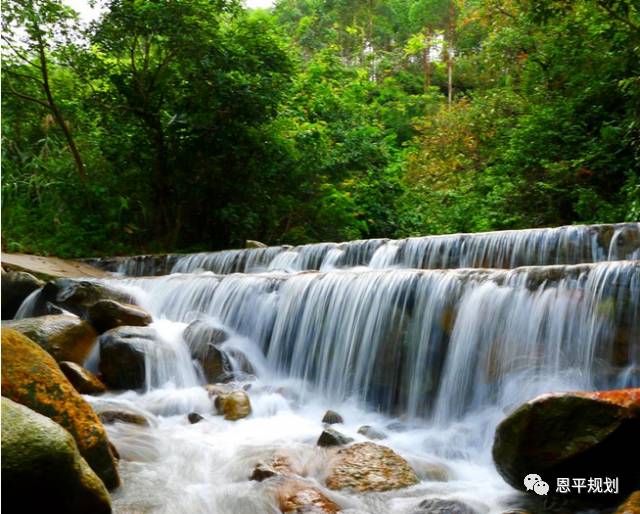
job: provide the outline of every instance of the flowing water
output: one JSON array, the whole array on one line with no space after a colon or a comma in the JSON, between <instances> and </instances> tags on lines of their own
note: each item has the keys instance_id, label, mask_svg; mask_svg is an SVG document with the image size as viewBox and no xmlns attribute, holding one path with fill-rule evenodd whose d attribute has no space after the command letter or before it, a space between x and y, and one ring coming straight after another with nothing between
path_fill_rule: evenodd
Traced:
<instances>
[{"instance_id":1,"label":"flowing water","mask_svg":"<svg viewBox=\"0 0 640 514\"><path fill-rule=\"evenodd\" d=\"M462 500L481 513L501 513L524 498L502 481L493 466L490 452L495 426L510 411L533 396L551 391L640 387L640 224L619 225L419 238L396 241L380 240L221 252L177 258L171 275L149 278L115 278L109 282L128 291L152 314L160 339L146 353L147 384L143 391L105 394L91 402L108 402L146 414L152 421L150 428L118 423L107 428L122 457L123 487L113 495L116 512L248 514L278 512L274 481L248 481L255 464L283 455L348 513L411 513L422 499L432 497ZM382 441L409 461L422 481L414 487L385 493L356 494L328 491L322 484L328 472L329 451L315 446L327 408L340 411L346 422L337 429L359 441L367 440L356 429L367 424L389 435ZM182 336L186 325L197 319L225 331L229 338L219 346L226 355L238 388L247 387L253 406L252 416L232 423L212 414L212 405ZM192 426L185 417L190 411L205 415L205 420ZM448 480L433 480L434 467Z\"/></svg>"}]
</instances>

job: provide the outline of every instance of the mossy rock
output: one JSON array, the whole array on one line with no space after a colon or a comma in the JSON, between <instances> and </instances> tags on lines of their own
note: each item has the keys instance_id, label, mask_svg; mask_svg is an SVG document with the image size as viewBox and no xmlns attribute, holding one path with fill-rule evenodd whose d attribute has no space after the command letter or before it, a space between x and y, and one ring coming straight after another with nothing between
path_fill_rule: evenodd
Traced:
<instances>
[{"instance_id":1,"label":"mossy rock","mask_svg":"<svg viewBox=\"0 0 640 514\"><path fill-rule=\"evenodd\" d=\"M148 326L152 321L152 317L147 311L135 305L123 303L108 299L104 299L96 302L88 308L88 317L94 327L101 333L120 326Z\"/></svg>"},{"instance_id":2,"label":"mossy rock","mask_svg":"<svg viewBox=\"0 0 640 514\"><path fill-rule=\"evenodd\" d=\"M75 316L65 315L48 315L32 318L27 318L3 322L3 326L13 329L23 334L39 345L58 361L70 361L79 364L83 364L97 340L97 333L91 324Z\"/></svg>"},{"instance_id":3,"label":"mossy rock","mask_svg":"<svg viewBox=\"0 0 640 514\"><path fill-rule=\"evenodd\" d=\"M63 512L67 514L107 514L111 512L110 498L105 486L80 454L72 436L58 424L26 407L2 397L2 437L1 441L2 457L3 503L7 509L19 507L20 512Z\"/></svg>"},{"instance_id":4,"label":"mossy rock","mask_svg":"<svg viewBox=\"0 0 640 514\"><path fill-rule=\"evenodd\" d=\"M2 395L31 409L53 420L71 433L82 455L91 467L109 489L117 487L120 482L116 462L112 454L104 427L91 407L82 397L64 375L53 358L35 343L25 336L11 329L4 328L2 332Z\"/></svg>"}]
</instances>

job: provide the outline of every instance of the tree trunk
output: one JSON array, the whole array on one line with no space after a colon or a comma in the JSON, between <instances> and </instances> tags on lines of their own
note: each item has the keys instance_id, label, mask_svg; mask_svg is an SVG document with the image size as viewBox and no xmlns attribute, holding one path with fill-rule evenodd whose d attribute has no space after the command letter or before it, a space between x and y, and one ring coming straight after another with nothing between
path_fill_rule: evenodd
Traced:
<instances>
[{"instance_id":1,"label":"tree trunk","mask_svg":"<svg viewBox=\"0 0 640 514\"><path fill-rule=\"evenodd\" d=\"M38 48L41 72L43 81L42 84L47 100L49 107L56 122L62 131L64 135L71 153L74 159L77 170L80 177L83 181L86 180L86 176L85 167L80 153L76 145L70 130L65 121L63 116L54 99L50 86L48 72L48 68L44 46L44 43L41 38L38 38Z\"/></svg>"},{"instance_id":2,"label":"tree trunk","mask_svg":"<svg viewBox=\"0 0 640 514\"><path fill-rule=\"evenodd\" d=\"M453 55L455 31L455 5L454 0L450 0L449 7L449 25L448 29L449 35L448 39L447 60L448 86L448 104L451 105L453 98Z\"/></svg>"},{"instance_id":3,"label":"tree trunk","mask_svg":"<svg viewBox=\"0 0 640 514\"><path fill-rule=\"evenodd\" d=\"M423 51L423 69L424 89L425 93L428 91L431 85L431 65L430 61L431 43L431 37L429 32L425 32L425 47Z\"/></svg>"}]
</instances>

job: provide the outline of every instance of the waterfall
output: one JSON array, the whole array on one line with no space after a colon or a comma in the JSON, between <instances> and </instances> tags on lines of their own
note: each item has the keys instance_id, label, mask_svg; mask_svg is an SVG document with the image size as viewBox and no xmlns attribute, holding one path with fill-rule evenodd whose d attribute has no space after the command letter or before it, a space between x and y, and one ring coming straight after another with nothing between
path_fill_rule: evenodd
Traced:
<instances>
[{"instance_id":1,"label":"waterfall","mask_svg":"<svg viewBox=\"0 0 640 514\"><path fill-rule=\"evenodd\" d=\"M260 272L270 270L284 270L289 271L343 269L360 266L379 268L389 267L422 269L497 268L509 269L531 265L564 265L640 258L640 223L622 223L618 224L565 226L553 228L417 237L398 240L378 239L362 240L339 243L318 243L293 247L287 245L262 248L229 250L182 255L154 256L139 256L127 258L92 259L87 262L105 269L129 276L142 276L209 271L219 274Z\"/></svg>"},{"instance_id":2,"label":"waterfall","mask_svg":"<svg viewBox=\"0 0 640 514\"><path fill-rule=\"evenodd\" d=\"M376 410L436 418L444 423L493 404L505 407L546 391L552 383L556 389L588 389L640 385L640 317L640 264L631 260L584 265L518 268L513 270L343 270L295 274L278 273L219 275L177 275L129 282L146 292L141 303L157 317L187 322L194 313L205 313L257 344L266 357L269 368L282 377L299 379L339 402L353 396Z\"/></svg>"},{"instance_id":3,"label":"waterfall","mask_svg":"<svg viewBox=\"0 0 640 514\"><path fill-rule=\"evenodd\" d=\"M350 512L407 514L426 496L458 499L486 514L500 514L523 499L501 480L492 463L490 450L495 427L507 413L536 395L553 391L640 387L640 223L498 232L284 246L161 257L148 255L107 264L129 276L105 279L108 284L123 288L153 315L158 340L144 349L147 382L141 392L109 393L100 399L145 414L154 421L148 431L117 424L106 428L121 453L125 488L114 497L115 512L277 513L276 494L267 481L259 483L247 481L255 463L283 454L304 468L306 479L322 489L329 464L325 450L315 447L326 408L338 409L345 419L339 430L357 441L366 440L357 429L368 424L388 435L382 443L398 452L417 468L439 465L451 478L438 483L419 473L421 484L392 493L360 495L342 492L333 497ZM186 340L185 327L194 322L226 335L218 347L236 375L235 388L246 387L253 406L253 415L234 424L212 414L200 369ZM195 409L207 419L190 427L185 415ZM209 339L202 337L195 348L206 349Z\"/></svg>"}]
</instances>

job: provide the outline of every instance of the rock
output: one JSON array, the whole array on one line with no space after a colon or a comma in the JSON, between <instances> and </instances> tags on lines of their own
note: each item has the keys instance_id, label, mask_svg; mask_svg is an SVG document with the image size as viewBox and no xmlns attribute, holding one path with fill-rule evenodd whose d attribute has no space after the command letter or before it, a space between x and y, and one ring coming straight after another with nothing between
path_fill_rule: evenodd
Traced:
<instances>
[{"instance_id":1,"label":"rock","mask_svg":"<svg viewBox=\"0 0 640 514\"><path fill-rule=\"evenodd\" d=\"M63 512L69 514L111 514L110 498L105 486L80 454L72 436L58 424L48 418L6 398L2 398L2 432L1 443L2 459L3 503L6 507L12 505L21 512Z\"/></svg>"},{"instance_id":2,"label":"rock","mask_svg":"<svg viewBox=\"0 0 640 514\"><path fill-rule=\"evenodd\" d=\"M497 469L507 482L519 489L525 489L523 478L532 472L541 475L548 484L557 484L557 478L589 476L598 477L619 477L620 492L628 494L640 483L640 447L637 443L637 435L640 431L640 389L621 390L590 393L565 393L544 395L526 403L510 415L497 427L493 447L493 456ZM597 495L592 493L593 499L614 501L615 496L610 494ZM556 487L552 487L549 493L554 495ZM570 493L561 493L565 498Z\"/></svg>"},{"instance_id":3,"label":"rock","mask_svg":"<svg viewBox=\"0 0 640 514\"><path fill-rule=\"evenodd\" d=\"M250 477L250 480L261 481L274 476L294 477L296 474L292 469L291 464L288 458L283 456L275 456L269 464L261 463L257 463Z\"/></svg>"},{"instance_id":4,"label":"rock","mask_svg":"<svg viewBox=\"0 0 640 514\"><path fill-rule=\"evenodd\" d=\"M70 361L82 365L96 342L98 335L93 327L89 323L74 316L66 315L47 315L34 318L28 318L3 322L1 326L11 328L23 334L39 345L58 361Z\"/></svg>"},{"instance_id":5,"label":"rock","mask_svg":"<svg viewBox=\"0 0 640 514\"><path fill-rule=\"evenodd\" d=\"M413 458L410 463L420 480L424 480L442 482L447 482L450 478L450 470L445 465L431 462L421 458Z\"/></svg>"},{"instance_id":6,"label":"rock","mask_svg":"<svg viewBox=\"0 0 640 514\"><path fill-rule=\"evenodd\" d=\"M249 479L253 481L258 481L260 482L264 480L278 475L277 471L271 467L265 464L259 463L255 467Z\"/></svg>"},{"instance_id":7,"label":"rock","mask_svg":"<svg viewBox=\"0 0 640 514\"><path fill-rule=\"evenodd\" d=\"M331 425L332 424L344 423L342 416L338 413L332 410L327 410L322 419L323 423Z\"/></svg>"},{"instance_id":8,"label":"rock","mask_svg":"<svg viewBox=\"0 0 640 514\"><path fill-rule=\"evenodd\" d=\"M195 424L205 419L204 418L203 416L195 412L192 412L187 415L188 420L191 424Z\"/></svg>"},{"instance_id":9,"label":"rock","mask_svg":"<svg viewBox=\"0 0 640 514\"><path fill-rule=\"evenodd\" d=\"M101 335L99 339L100 351L100 371L104 382L109 388L118 389L138 389L144 386L146 377L145 366L145 351L155 343L156 331L148 327L120 327L110 330Z\"/></svg>"},{"instance_id":10,"label":"rock","mask_svg":"<svg viewBox=\"0 0 640 514\"><path fill-rule=\"evenodd\" d=\"M134 299L129 295L119 290L101 283L87 280L60 278L47 283L40 292L34 304L32 316L38 316L45 313L47 301L84 318L88 318L88 308L101 300L111 300L122 303L129 304L134 303Z\"/></svg>"},{"instance_id":11,"label":"rock","mask_svg":"<svg viewBox=\"0 0 640 514\"><path fill-rule=\"evenodd\" d=\"M109 447L109 443L105 430L92 408L79 394L61 371L54 359L39 346L25 336L11 329L3 329L2 334L2 395L48 417L70 432L75 440L80 452L87 462L110 490L120 484L116 463Z\"/></svg>"},{"instance_id":12,"label":"rock","mask_svg":"<svg viewBox=\"0 0 640 514\"><path fill-rule=\"evenodd\" d=\"M16 271L3 272L1 276L1 320L9 320L14 318L24 300L34 291L44 286L45 283L29 273Z\"/></svg>"},{"instance_id":13,"label":"rock","mask_svg":"<svg viewBox=\"0 0 640 514\"><path fill-rule=\"evenodd\" d=\"M640 490L639 490L632 493L618 508L614 514L640 514Z\"/></svg>"},{"instance_id":14,"label":"rock","mask_svg":"<svg viewBox=\"0 0 640 514\"><path fill-rule=\"evenodd\" d=\"M409 427L404 423L400 421L394 421L396 422L389 423L386 427L387 429L391 431L400 433L405 432L409 430Z\"/></svg>"},{"instance_id":15,"label":"rock","mask_svg":"<svg viewBox=\"0 0 640 514\"><path fill-rule=\"evenodd\" d=\"M478 511L477 511L466 504L457 500L440 499L436 498L430 498L422 501L413 512L413 514L478 514Z\"/></svg>"},{"instance_id":16,"label":"rock","mask_svg":"<svg viewBox=\"0 0 640 514\"><path fill-rule=\"evenodd\" d=\"M386 439L387 435L383 432L379 431L368 425L363 426L359 427L357 432L362 435L372 440L379 440Z\"/></svg>"},{"instance_id":17,"label":"rock","mask_svg":"<svg viewBox=\"0 0 640 514\"><path fill-rule=\"evenodd\" d=\"M359 492L374 491L378 492L407 487L419 482L418 478L413 470L407 462L389 448L374 443L366 442L352 445L338 451L333 462L330 467L330 472L325 484L331 489L340 489L349 488Z\"/></svg>"},{"instance_id":18,"label":"rock","mask_svg":"<svg viewBox=\"0 0 640 514\"><path fill-rule=\"evenodd\" d=\"M149 426L149 422L147 418L141 414L129 411L121 410L103 410L98 412L98 417L103 423L108 424L119 422L127 423L142 426Z\"/></svg>"},{"instance_id":19,"label":"rock","mask_svg":"<svg viewBox=\"0 0 640 514\"><path fill-rule=\"evenodd\" d=\"M218 395L215 399L215 407L218 413L224 415L225 419L233 421L244 418L251 414L252 410L250 400L246 392L242 390L238 390L228 394Z\"/></svg>"},{"instance_id":20,"label":"rock","mask_svg":"<svg viewBox=\"0 0 640 514\"><path fill-rule=\"evenodd\" d=\"M317 446L324 447L341 446L353 442L353 438L346 436L335 430L331 428L325 428L321 434L317 442Z\"/></svg>"},{"instance_id":21,"label":"rock","mask_svg":"<svg viewBox=\"0 0 640 514\"><path fill-rule=\"evenodd\" d=\"M109 299L99 300L88 308L88 318L94 327L101 333L120 326L147 326L152 322L152 318L150 314L140 307L130 304L125 304Z\"/></svg>"},{"instance_id":22,"label":"rock","mask_svg":"<svg viewBox=\"0 0 640 514\"><path fill-rule=\"evenodd\" d=\"M99 378L92 373L76 363L68 361L62 361L59 364L61 370L78 392L82 394L99 394L106 391L106 386L101 382Z\"/></svg>"},{"instance_id":23,"label":"rock","mask_svg":"<svg viewBox=\"0 0 640 514\"><path fill-rule=\"evenodd\" d=\"M325 496L319 489L304 481L287 478L280 483L277 490L278 505L283 514L291 513L336 514L342 509L334 502Z\"/></svg>"},{"instance_id":24,"label":"rock","mask_svg":"<svg viewBox=\"0 0 640 514\"><path fill-rule=\"evenodd\" d=\"M206 319L197 319L188 325L183 332L183 337L190 350L192 357L200 363L205 380L209 382L215 382L221 380L225 377L225 363L223 355L217 346L227 340L229 336L224 329Z\"/></svg>"},{"instance_id":25,"label":"rock","mask_svg":"<svg viewBox=\"0 0 640 514\"><path fill-rule=\"evenodd\" d=\"M269 247L267 245L259 241L253 240L246 240L245 243L245 248L250 249L265 248Z\"/></svg>"},{"instance_id":26,"label":"rock","mask_svg":"<svg viewBox=\"0 0 640 514\"><path fill-rule=\"evenodd\" d=\"M219 395L223 395L231 393L233 389L232 385L228 384L220 383L214 384L208 384L204 386L205 389L208 393L208 397L212 398Z\"/></svg>"}]
</instances>

